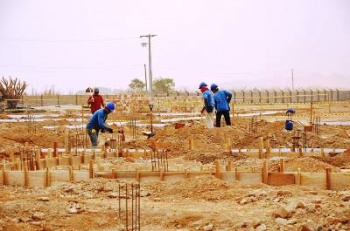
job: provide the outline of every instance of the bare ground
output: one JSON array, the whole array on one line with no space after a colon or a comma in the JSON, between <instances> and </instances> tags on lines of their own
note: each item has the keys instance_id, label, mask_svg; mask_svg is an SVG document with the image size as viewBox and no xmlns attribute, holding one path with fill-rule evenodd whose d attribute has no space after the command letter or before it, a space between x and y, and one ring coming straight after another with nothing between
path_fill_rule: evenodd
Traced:
<instances>
[{"instance_id":1,"label":"bare ground","mask_svg":"<svg viewBox=\"0 0 350 231\"><path fill-rule=\"evenodd\" d=\"M211 176L202 176L178 182L149 182L141 184L141 202L140 229L149 231L172 230L176 231L213 230L350 230L350 186L340 191L332 191L294 185L278 187L261 184L244 184L240 182L226 182ZM47 188L29 188L0 186L0 230L18 231L53 230L123 230L123 220L119 217L118 206L119 199L116 195L120 181L98 178L92 180L76 183L67 183ZM130 148L165 148L169 150L169 159L182 163L195 162L202 165L211 164L218 159L225 160L232 159L234 167L250 169L261 166L261 160L247 157L243 153L235 157L223 151L222 143L229 137L232 142L232 148L258 148L259 137L275 137L271 147L291 147L291 133L284 130L284 122L268 122L261 118L254 125L257 130L251 131L251 119L235 117L232 126L206 130L201 122L187 122L183 128L177 129L172 125L162 129L155 129L156 135L148 140L139 131L136 141L131 140L132 128L124 127L127 139L123 146ZM335 171L350 168L350 147L349 126L320 126L319 134L308 133L307 147L347 148L344 154L317 158L308 156L287 159L285 165L286 171L296 171L299 167L302 171L319 172L328 167ZM55 121L49 120L32 124L24 123L0 123L0 152L3 162L8 156L9 150L14 150L17 155L27 141L29 146L50 147L57 140L62 147L65 133L62 126L76 124L67 120ZM120 158L125 166L139 160L130 158ZM188 150L188 140L192 136L194 140L194 150ZM272 161L269 165L269 171L276 171L276 166ZM42 126L58 126L56 129L43 129ZM102 135L100 139L108 138L107 135Z\"/></svg>"}]
</instances>

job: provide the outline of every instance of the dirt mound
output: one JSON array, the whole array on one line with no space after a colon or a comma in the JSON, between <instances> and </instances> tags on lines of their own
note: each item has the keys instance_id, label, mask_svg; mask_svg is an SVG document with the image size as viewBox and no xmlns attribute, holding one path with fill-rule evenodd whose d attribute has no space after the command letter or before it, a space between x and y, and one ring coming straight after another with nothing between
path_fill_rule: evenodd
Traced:
<instances>
[{"instance_id":1,"label":"dirt mound","mask_svg":"<svg viewBox=\"0 0 350 231\"><path fill-rule=\"evenodd\" d=\"M318 157L317 159L330 165L333 166L340 168L345 168L349 169L350 167L350 149L347 149L345 152L341 153L334 153L334 156L332 156Z\"/></svg>"}]
</instances>

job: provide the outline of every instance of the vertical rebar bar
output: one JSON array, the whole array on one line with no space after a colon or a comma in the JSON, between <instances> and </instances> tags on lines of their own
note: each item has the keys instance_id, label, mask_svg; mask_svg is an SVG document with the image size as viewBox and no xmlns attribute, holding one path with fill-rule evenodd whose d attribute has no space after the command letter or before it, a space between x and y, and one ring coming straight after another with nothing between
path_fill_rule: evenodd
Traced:
<instances>
[{"instance_id":1,"label":"vertical rebar bar","mask_svg":"<svg viewBox=\"0 0 350 231\"><path fill-rule=\"evenodd\" d=\"M128 190L128 186L129 185L125 184L125 200L126 198L125 206L126 216L125 220L126 218L125 222L126 230L128 230L128 192L127 194Z\"/></svg>"},{"instance_id":2,"label":"vertical rebar bar","mask_svg":"<svg viewBox=\"0 0 350 231\"><path fill-rule=\"evenodd\" d=\"M135 229L133 229L134 227L134 186L132 182L131 184L131 227L133 231Z\"/></svg>"}]
</instances>

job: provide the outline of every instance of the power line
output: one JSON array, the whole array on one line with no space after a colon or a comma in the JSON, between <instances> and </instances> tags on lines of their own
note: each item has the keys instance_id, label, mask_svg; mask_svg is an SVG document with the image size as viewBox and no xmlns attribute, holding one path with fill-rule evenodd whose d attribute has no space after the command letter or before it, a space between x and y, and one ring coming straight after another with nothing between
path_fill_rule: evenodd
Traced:
<instances>
[{"instance_id":1,"label":"power line","mask_svg":"<svg viewBox=\"0 0 350 231\"><path fill-rule=\"evenodd\" d=\"M126 37L124 38L109 38L91 39L61 39L63 40L57 39L38 39L20 38L0 38L0 41L13 42L96 42L107 41L105 42L114 41L131 40L135 40L140 38L138 37Z\"/></svg>"},{"instance_id":2,"label":"power line","mask_svg":"<svg viewBox=\"0 0 350 231\"><path fill-rule=\"evenodd\" d=\"M32 65L24 65L6 64L0 64L0 67L14 68L33 69L58 69L56 70L65 69L108 69L110 68L111 69L115 68L120 69L139 69L139 64L132 64L127 66L123 65L122 66L114 65L110 65L86 66L52 66Z\"/></svg>"}]
</instances>

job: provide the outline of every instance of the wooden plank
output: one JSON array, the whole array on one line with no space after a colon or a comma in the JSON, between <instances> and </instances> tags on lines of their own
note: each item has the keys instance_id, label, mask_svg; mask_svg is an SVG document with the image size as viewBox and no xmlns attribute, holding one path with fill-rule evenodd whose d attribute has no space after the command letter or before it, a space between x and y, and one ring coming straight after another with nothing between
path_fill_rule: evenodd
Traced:
<instances>
[{"instance_id":1,"label":"wooden plank","mask_svg":"<svg viewBox=\"0 0 350 231\"><path fill-rule=\"evenodd\" d=\"M221 175L221 179L226 181L233 182L235 181L235 172L233 171L225 171L227 172L222 172Z\"/></svg>"},{"instance_id":2,"label":"wooden plank","mask_svg":"<svg viewBox=\"0 0 350 231\"><path fill-rule=\"evenodd\" d=\"M205 171L187 171L186 174L187 178L193 178L198 176L209 175L215 175L215 172Z\"/></svg>"},{"instance_id":3,"label":"wooden plank","mask_svg":"<svg viewBox=\"0 0 350 231\"><path fill-rule=\"evenodd\" d=\"M269 185L278 186L294 184L296 183L295 175L291 173L269 173L268 175L268 179L267 184Z\"/></svg>"},{"instance_id":4,"label":"wooden plank","mask_svg":"<svg viewBox=\"0 0 350 231\"><path fill-rule=\"evenodd\" d=\"M270 152L268 156L268 158L278 157L282 156L287 157L298 157L299 155L299 153L295 152ZM257 152L242 152L237 154L239 155L237 156L241 155L248 156L254 158L259 158L259 153Z\"/></svg>"},{"instance_id":5,"label":"wooden plank","mask_svg":"<svg viewBox=\"0 0 350 231\"><path fill-rule=\"evenodd\" d=\"M171 182L176 182L185 180L187 176L187 173L185 172L164 172L163 177L164 177L164 181Z\"/></svg>"},{"instance_id":6,"label":"wooden plank","mask_svg":"<svg viewBox=\"0 0 350 231\"><path fill-rule=\"evenodd\" d=\"M85 180L89 180L90 176L89 178L89 171L73 171L72 175L73 173L73 176L74 182L85 181Z\"/></svg>"},{"instance_id":7,"label":"wooden plank","mask_svg":"<svg viewBox=\"0 0 350 231\"><path fill-rule=\"evenodd\" d=\"M154 171L141 171L137 172L140 174L138 176L140 180L140 183L144 182L161 181L161 176L160 172L156 171L152 172Z\"/></svg>"},{"instance_id":8,"label":"wooden plank","mask_svg":"<svg viewBox=\"0 0 350 231\"><path fill-rule=\"evenodd\" d=\"M310 186L322 189L326 189L326 174L324 173L318 173L302 172L300 175L300 185Z\"/></svg>"},{"instance_id":9,"label":"wooden plank","mask_svg":"<svg viewBox=\"0 0 350 231\"><path fill-rule=\"evenodd\" d=\"M22 171L5 171L5 180L7 180L3 183L6 185L13 186L20 186L24 187L25 185L24 172Z\"/></svg>"},{"instance_id":10,"label":"wooden plank","mask_svg":"<svg viewBox=\"0 0 350 231\"><path fill-rule=\"evenodd\" d=\"M350 185L350 172L345 172L341 173L330 173L330 189L333 190L342 190L348 188Z\"/></svg>"},{"instance_id":11,"label":"wooden plank","mask_svg":"<svg viewBox=\"0 0 350 231\"><path fill-rule=\"evenodd\" d=\"M239 171L238 176L240 182L252 184L253 183L262 183L262 176L261 172L240 172Z\"/></svg>"},{"instance_id":12,"label":"wooden plank","mask_svg":"<svg viewBox=\"0 0 350 231\"><path fill-rule=\"evenodd\" d=\"M69 170L51 170L50 173L50 180L51 186L57 185L61 184L65 182L70 182L70 175Z\"/></svg>"},{"instance_id":13,"label":"wooden plank","mask_svg":"<svg viewBox=\"0 0 350 231\"><path fill-rule=\"evenodd\" d=\"M29 171L28 174L28 187L45 187L46 185L46 170L41 170L39 171Z\"/></svg>"}]
</instances>

